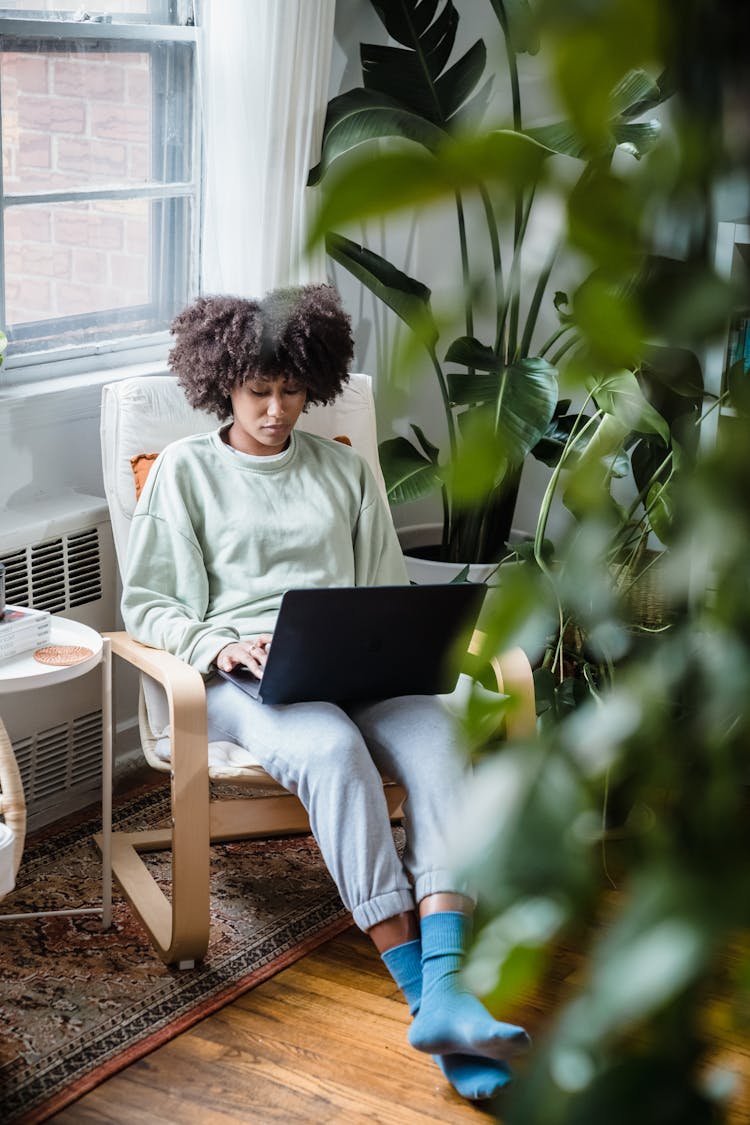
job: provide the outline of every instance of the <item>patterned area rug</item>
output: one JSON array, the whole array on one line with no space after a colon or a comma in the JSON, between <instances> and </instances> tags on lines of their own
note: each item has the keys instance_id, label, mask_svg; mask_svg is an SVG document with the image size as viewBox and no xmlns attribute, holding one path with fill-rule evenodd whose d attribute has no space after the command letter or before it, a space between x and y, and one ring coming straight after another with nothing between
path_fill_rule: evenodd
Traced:
<instances>
[{"instance_id":1,"label":"patterned area rug","mask_svg":"<svg viewBox=\"0 0 750 1125\"><path fill-rule=\"evenodd\" d=\"M204 962L192 971L170 970L161 963L115 887L113 929L103 933L96 915L8 922L0 924L0 1121L33 1125L44 1120L116 1072L348 927L351 922L310 836L221 844L213 848L211 884L212 919L210 949ZM17 889L0 904L2 913L99 905L100 856L91 838L100 823L79 817L27 841ZM131 829L168 822L168 793L161 787L136 794L115 810L115 826ZM150 857L155 877L168 879L169 857L164 853Z\"/></svg>"}]
</instances>

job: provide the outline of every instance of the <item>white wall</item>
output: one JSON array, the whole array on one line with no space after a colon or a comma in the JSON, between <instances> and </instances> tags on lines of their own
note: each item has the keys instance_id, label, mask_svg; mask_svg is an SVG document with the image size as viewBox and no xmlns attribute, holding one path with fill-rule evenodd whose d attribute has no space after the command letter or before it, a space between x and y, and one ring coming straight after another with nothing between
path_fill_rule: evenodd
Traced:
<instances>
[{"instance_id":1,"label":"white wall","mask_svg":"<svg viewBox=\"0 0 750 1125\"><path fill-rule=\"evenodd\" d=\"M36 501L68 491L74 491L103 496L98 434L100 387L95 383L76 390L69 388L32 393L0 392L0 531L2 531L2 509L21 510Z\"/></svg>"}]
</instances>

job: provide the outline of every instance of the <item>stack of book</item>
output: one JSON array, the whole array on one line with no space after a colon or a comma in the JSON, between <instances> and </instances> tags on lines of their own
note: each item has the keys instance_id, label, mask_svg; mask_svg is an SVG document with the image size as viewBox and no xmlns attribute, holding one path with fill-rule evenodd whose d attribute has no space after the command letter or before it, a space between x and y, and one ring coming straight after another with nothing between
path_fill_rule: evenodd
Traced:
<instances>
[{"instance_id":1,"label":"stack of book","mask_svg":"<svg viewBox=\"0 0 750 1125\"><path fill-rule=\"evenodd\" d=\"M0 661L7 659L44 646L49 643L51 632L51 617L48 611L6 605L4 614L0 621Z\"/></svg>"}]
</instances>

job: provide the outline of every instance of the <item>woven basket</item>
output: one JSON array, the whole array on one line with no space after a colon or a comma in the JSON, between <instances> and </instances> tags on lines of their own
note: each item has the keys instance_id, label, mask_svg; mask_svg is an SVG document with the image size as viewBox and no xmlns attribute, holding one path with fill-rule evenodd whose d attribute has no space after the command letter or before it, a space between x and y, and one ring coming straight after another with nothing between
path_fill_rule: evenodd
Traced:
<instances>
[{"instance_id":1,"label":"woven basket","mask_svg":"<svg viewBox=\"0 0 750 1125\"><path fill-rule=\"evenodd\" d=\"M634 626L649 629L659 629L670 625L672 621L666 593L660 552L645 550L639 554L638 558L627 570L620 573L617 580L625 593L629 619Z\"/></svg>"},{"instance_id":2,"label":"woven basket","mask_svg":"<svg viewBox=\"0 0 750 1125\"><path fill-rule=\"evenodd\" d=\"M0 812L8 829L13 833L12 864L12 875L14 880L19 867L24 846L26 830L26 810L24 794L20 776L10 740L3 724L0 719Z\"/></svg>"}]
</instances>

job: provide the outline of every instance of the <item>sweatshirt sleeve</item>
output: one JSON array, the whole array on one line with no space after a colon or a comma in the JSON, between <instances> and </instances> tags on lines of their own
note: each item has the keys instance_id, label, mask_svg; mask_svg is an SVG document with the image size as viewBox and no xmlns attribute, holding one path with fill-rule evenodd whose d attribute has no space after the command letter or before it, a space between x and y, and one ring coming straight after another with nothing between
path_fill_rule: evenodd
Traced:
<instances>
[{"instance_id":1,"label":"sweatshirt sleeve","mask_svg":"<svg viewBox=\"0 0 750 1125\"><path fill-rule=\"evenodd\" d=\"M362 586L391 585L408 585L409 581L403 556L390 513L371 474L367 468L367 484L354 536L354 549L356 584Z\"/></svg>"},{"instance_id":2,"label":"sweatshirt sleeve","mask_svg":"<svg viewBox=\"0 0 750 1125\"><path fill-rule=\"evenodd\" d=\"M125 627L136 639L149 646L166 649L206 674L220 649L239 638L239 633L230 626L204 621L208 602L208 580L201 550L193 530L184 499L169 472L169 467L155 464L134 515L128 542L128 556L121 607Z\"/></svg>"}]
</instances>

